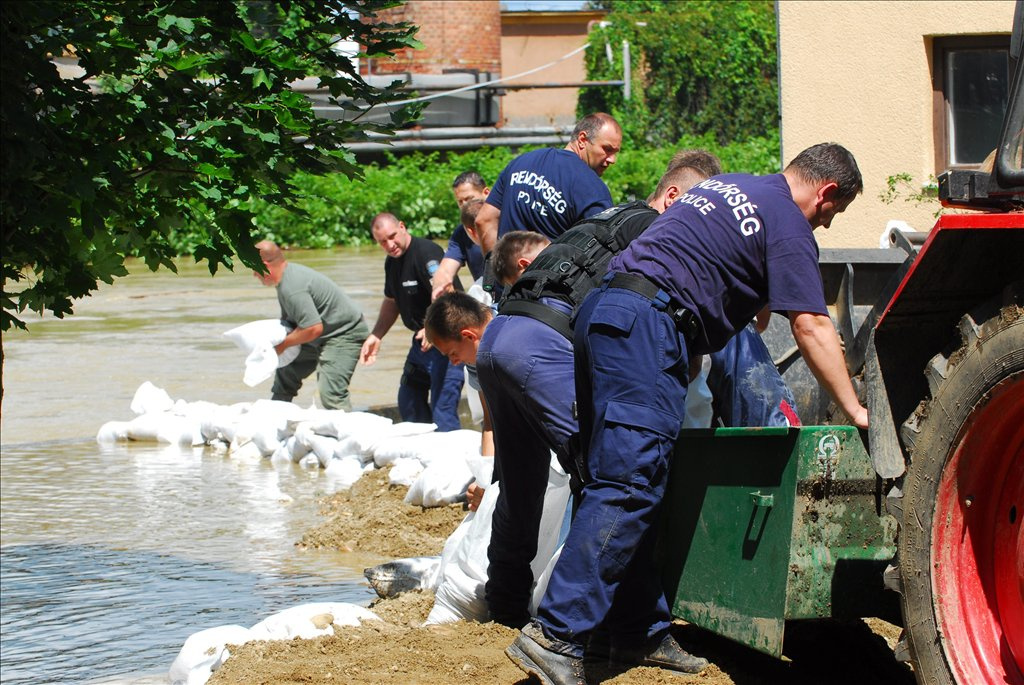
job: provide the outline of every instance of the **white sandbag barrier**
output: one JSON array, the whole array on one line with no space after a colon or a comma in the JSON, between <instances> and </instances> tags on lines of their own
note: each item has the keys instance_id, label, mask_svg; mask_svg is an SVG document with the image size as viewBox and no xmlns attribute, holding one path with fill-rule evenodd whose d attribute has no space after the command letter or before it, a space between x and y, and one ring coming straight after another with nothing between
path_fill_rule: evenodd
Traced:
<instances>
[{"instance_id":1,"label":"white sandbag barrier","mask_svg":"<svg viewBox=\"0 0 1024 685\"><path fill-rule=\"evenodd\" d=\"M253 640L288 640L296 638L310 639L323 635L333 635L336 627L359 626L363 620L381 620L375 613L363 607L349 603L328 603L303 604L278 612L249 628L236 625L226 625L200 631L189 636L171 666L168 674L171 685L203 685L209 678L231 655L226 645L240 645Z\"/></svg>"},{"instance_id":2,"label":"white sandbag barrier","mask_svg":"<svg viewBox=\"0 0 1024 685\"><path fill-rule=\"evenodd\" d=\"M287 462L325 471L328 493L349 489L363 474L376 467L398 466L390 476L391 482L409 486L413 495L406 500L416 506L433 507L459 501L473 476L467 461L479 460L480 433L468 429L439 434L434 423L393 422L388 418L367 412L350 412L301 407L292 403L269 400L239 403L227 406L201 401L172 400L168 393L147 381L138 388L130 405L135 418L128 421L110 421L101 426L95 439L102 444L132 441L146 441L188 447L205 445L234 459L251 460L271 459L274 463Z\"/></svg>"}]
</instances>

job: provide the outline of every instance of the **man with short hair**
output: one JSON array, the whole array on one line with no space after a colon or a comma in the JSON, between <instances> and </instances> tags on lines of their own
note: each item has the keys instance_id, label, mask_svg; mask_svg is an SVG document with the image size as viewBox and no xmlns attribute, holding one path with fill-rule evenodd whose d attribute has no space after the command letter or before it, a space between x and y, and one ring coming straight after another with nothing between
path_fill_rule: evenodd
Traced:
<instances>
[{"instance_id":1,"label":"man with short hair","mask_svg":"<svg viewBox=\"0 0 1024 685\"><path fill-rule=\"evenodd\" d=\"M524 252L534 241L525 233L512 232L501 238L500 260L510 264L502 273L529 263L529 268L507 293L497 315L487 328L477 350L477 372L491 413L495 444L495 475L501 486L492 521L492 536L488 551L489 565L485 596L492 620L513 627L522 627L530 618L528 610L534 579L530 564L537 552L537 539L551 451L555 452L566 471L579 480L574 441L578 430L573 408L575 396L571 319L584 294L598 282L610 258L677 200L694 180L704 177L694 170L678 167L665 173L649 205L641 201L613 207L572 227L528 263Z\"/></svg>"},{"instance_id":2,"label":"man with short hair","mask_svg":"<svg viewBox=\"0 0 1024 685\"><path fill-rule=\"evenodd\" d=\"M577 123L569 143L562 149L548 148L527 152L513 159L501 173L476 220L481 248L485 255L490 253L499 237L513 230L533 230L553 239L581 219L594 215L612 205L610 193L600 177L615 161L621 147L622 131L615 118L601 112L588 115Z\"/></svg>"},{"instance_id":3,"label":"man with short hair","mask_svg":"<svg viewBox=\"0 0 1024 685\"><path fill-rule=\"evenodd\" d=\"M551 242L545 235L528 231L512 231L498 240L492 253L492 260L495 278L501 286L506 287L511 286L523 271L532 263L539 253L549 246Z\"/></svg>"},{"instance_id":4,"label":"man with short hair","mask_svg":"<svg viewBox=\"0 0 1024 685\"><path fill-rule=\"evenodd\" d=\"M360 348L369 331L360 310L335 283L325 276L301 264L290 264L279 247L268 239L256 244L267 273L253 272L257 279L266 286L275 286L283 320L294 326L281 343L274 347L278 355L290 346L301 345L298 357L288 365L277 369L272 390L272 399L289 402L297 395L304 379L316 370L320 400L324 408L349 410L351 406L348 387L359 357Z\"/></svg>"},{"instance_id":5,"label":"man with short hair","mask_svg":"<svg viewBox=\"0 0 1024 685\"><path fill-rule=\"evenodd\" d=\"M580 435L588 472L581 503L536 615L506 651L512 662L545 682L586 684L583 663L585 644L600 626L617 628L609 653L614 660L698 672L708 663L683 651L668 631L671 617L654 564L655 530L675 442L682 423L690 356L715 351L765 307L789 316L793 335L810 369L856 426L867 428L867 415L848 377L839 340L826 308L813 229L830 224L864 188L854 157L843 146L821 143L802 152L779 174L758 177L741 174L721 175L695 185L611 262L601 288L592 291L578 311L574 331Z\"/></svg>"},{"instance_id":6,"label":"man with short hair","mask_svg":"<svg viewBox=\"0 0 1024 685\"><path fill-rule=\"evenodd\" d=\"M468 266L473 281L480 278L484 275L484 258L478 243L468 234L465 222L461 222L453 231L439 267L432 278L432 298L435 299L442 294L453 290L452 282L459 269L464 265ZM485 199L490 191L481 175L476 170L469 170L458 175L451 186L453 194L460 210L470 201Z\"/></svg>"},{"instance_id":7,"label":"man with short hair","mask_svg":"<svg viewBox=\"0 0 1024 685\"><path fill-rule=\"evenodd\" d=\"M463 384L463 371L450 364L445 356L431 346L425 337L423 327L424 314L431 301L431 278L443 256L443 250L431 241L410 235L404 223L385 211L374 218L370 228L374 239L388 255L385 261L385 290L378 317L373 329L360 349L360 362L368 365L374 363L383 337L401 315L403 324L414 333L403 371L398 392L398 408L403 421L435 423L439 432L459 429L458 405ZM456 278L455 287L461 290L461 284Z\"/></svg>"}]
</instances>

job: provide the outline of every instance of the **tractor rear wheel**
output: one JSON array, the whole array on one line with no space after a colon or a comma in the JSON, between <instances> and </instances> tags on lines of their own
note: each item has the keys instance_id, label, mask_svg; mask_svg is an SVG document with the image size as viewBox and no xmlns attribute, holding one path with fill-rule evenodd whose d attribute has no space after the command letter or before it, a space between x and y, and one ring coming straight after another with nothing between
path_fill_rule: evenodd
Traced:
<instances>
[{"instance_id":1,"label":"tractor rear wheel","mask_svg":"<svg viewBox=\"0 0 1024 685\"><path fill-rule=\"evenodd\" d=\"M1010 683L1024 685L1024 415L1024 289L1017 283L999 300L961 318L961 344L949 354L936 355L926 369L931 395L904 424L902 436L911 456L903 488L903 514L899 540L899 573L907 644L919 683L939 684Z\"/></svg>"}]
</instances>

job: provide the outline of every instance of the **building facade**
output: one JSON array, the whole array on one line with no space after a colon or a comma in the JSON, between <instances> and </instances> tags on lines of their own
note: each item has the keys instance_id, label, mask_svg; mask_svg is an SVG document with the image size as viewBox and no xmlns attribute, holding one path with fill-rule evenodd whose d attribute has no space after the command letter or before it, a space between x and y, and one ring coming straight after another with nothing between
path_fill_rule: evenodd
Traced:
<instances>
[{"instance_id":1,"label":"building facade","mask_svg":"<svg viewBox=\"0 0 1024 685\"><path fill-rule=\"evenodd\" d=\"M1011 74L1007 56L1015 3L1010 0L971 0L953 3L937 0L897 0L885 3L868 1L777 0L782 156L785 163L808 145L825 141L841 142L855 154L864 177L864 194L834 223L831 231L819 230L818 243L828 247L875 247L889 220L898 218L921 232L934 225L937 200L916 201L914 196L928 191L938 174L948 167L977 167L996 145ZM890 204L882 200L893 178L898 195Z\"/></svg>"}]
</instances>

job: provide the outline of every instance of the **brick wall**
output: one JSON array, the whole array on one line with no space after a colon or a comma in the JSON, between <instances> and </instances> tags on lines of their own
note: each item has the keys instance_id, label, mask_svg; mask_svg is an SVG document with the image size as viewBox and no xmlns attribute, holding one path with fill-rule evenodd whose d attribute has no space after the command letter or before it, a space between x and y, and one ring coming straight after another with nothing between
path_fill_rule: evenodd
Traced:
<instances>
[{"instance_id":1,"label":"brick wall","mask_svg":"<svg viewBox=\"0 0 1024 685\"><path fill-rule=\"evenodd\" d=\"M402 50L391 59L372 59L369 65L370 73L404 73L440 74L447 69L472 69L497 73L501 72L501 23L500 4L498 0L409 0L406 4L381 13L381 19L388 22L405 21L420 27L417 37L424 47L418 50Z\"/></svg>"}]
</instances>

